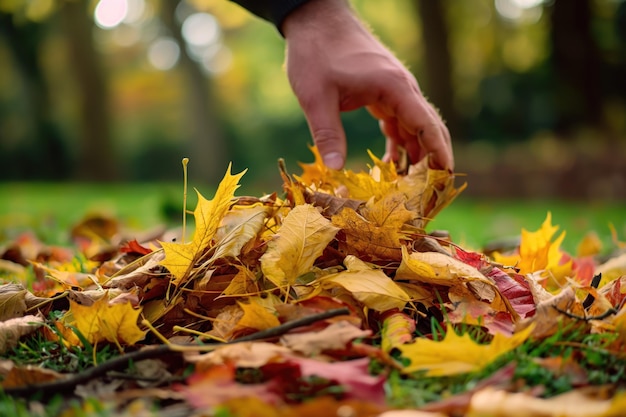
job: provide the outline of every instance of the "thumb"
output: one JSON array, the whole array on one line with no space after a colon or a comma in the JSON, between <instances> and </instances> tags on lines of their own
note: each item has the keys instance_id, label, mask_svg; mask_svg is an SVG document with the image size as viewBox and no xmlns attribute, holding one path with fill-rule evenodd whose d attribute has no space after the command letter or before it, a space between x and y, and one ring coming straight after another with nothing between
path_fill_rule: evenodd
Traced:
<instances>
[{"instance_id":1,"label":"thumb","mask_svg":"<svg viewBox=\"0 0 626 417\"><path fill-rule=\"evenodd\" d=\"M303 107L314 142L326 166L332 169L342 169L345 163L347 148L345 134L341 121L338 100L329 100L327 96L324 101L318 96L316 100L311 100L309 105Z\"/></svg>"}]
</instances>

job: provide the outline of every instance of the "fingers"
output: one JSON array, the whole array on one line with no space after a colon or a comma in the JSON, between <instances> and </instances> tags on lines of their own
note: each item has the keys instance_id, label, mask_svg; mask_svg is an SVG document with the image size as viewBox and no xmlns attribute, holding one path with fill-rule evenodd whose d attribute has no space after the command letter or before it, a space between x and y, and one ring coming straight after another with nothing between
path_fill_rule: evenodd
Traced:
<instances>
[{"instance_id":1,"label":"fingers","mask_svg":"<svg viewBox=\"0 0 626 417\"><path fill-rule=\"evenodd\" d=\"M340 116L339 100L336 94L327 92L326 94L315 95L306 101L301 99L301 106L305 114L314 142L322 157L324 164L331 169L342 169L345 163L347 148L345 135Z\"/></svg>"},{"instance_id":2,"label":"fingers","mask_svg":"<svg viewBox=\"0 0 626 417\"><path fill-rule=\"evenodd\" d=\"M454 170L454 162L450 135L448 130L435 108L422 96L416 84L412 88L412 94L406 93L406 85L403 92L391 89L382 97L381 102L368 107L371 114L380 120L381 130L387 139L405 148L413 164L426 156L431 155L431 164L433 168L447 169ZM394 154L388 145L386 156L392 158Z\"/></svg>"}]
</instances>

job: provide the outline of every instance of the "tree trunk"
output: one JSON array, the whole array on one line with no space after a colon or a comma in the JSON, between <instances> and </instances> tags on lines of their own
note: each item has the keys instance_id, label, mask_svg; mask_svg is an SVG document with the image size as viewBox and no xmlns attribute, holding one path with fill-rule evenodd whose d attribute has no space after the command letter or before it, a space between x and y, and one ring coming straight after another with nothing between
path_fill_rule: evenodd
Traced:
<instances>
[{"instance_id":1,"label":"tree trunk","mask_svg":"<svg viewBox=\"0 0 626 417\"><path fill-rule=\"evenodd\" d=\"M555 0L552 10L551 19L552 26L551 30L552 58L555 71L557 100L560 112L557 129L565 133L579 125L584 124L595 127L602 127L602 87L600 81L601 63L598 48L592 36L591 27L592 12L589 0Z\"/></svg>"},{"instance_id":2,"label":"tree trunk","mask_svg":"<svg viewBox=\"0 0 626 417\"><path fill-rule=\"evenodd\" d=\"M67 178L69 174L71 165L68 156L68 150L61 132L51 112L52 107L49 86L39 61L39 54L42 41L46 34L46 23L37 23L29 22L16 25L13 15L0 12L0 33L6 41L16 66L23 97L26 105L26 114L24 118L30 121L25 127L29 130L24 137L18 138L21 142L10 154L4 163L12 167L9 174L14 179L58 180Z\"/></svg>"},{"instance_id":3,"label":"tree trunk","mask_svg":"<svg viewBox=\"0 0 626 417\"><path fill-rule=\"evenodd\" d=\"M184 72L187 84L184 90L188 107L187 111L191 142L189 147L190 157L189 171L191 180L207 182L214 185L222 178L228 165L224 134L222 132L218 109L218 103L215 96L211 79L203 73L198 63L193 60L187 53L181 31L181 25L175 18L175 10L180 0L162 0L162 19L179 45L181 50L180 63Z\"/></svg>"},{"instance_id":4,"label":"tree trunk","mask_svg":"<svg viewBox=\"0 0 626 417\"><path fill-rule=\"evenodd\" d=\"M437 0L416 0L415 5L421 20L425 52L424 61L426 76L423 88L425 94L434 106L438 108L451 133L452 137L459 136L459 118L454 106L454 97L452 83L452 67L448 39L448 31L445 17L444 2Z\"/></svg>"},{"instance_id":5,"label":"tree trunk","mask_svg":"<svg viewBox=\"0 0 626 417\"><path fill-rule=\"evenodd\" d=\"M100 57L94 48L93 41L93 22L88 12L88 2L76 1L62 2L60 12L68 43L72 69L77 83L80 105L81 118L78 159L78 176L80 180L91 181L110 181L119 179L111 132L110 102L109 95L104 73L100 64Z\"/></svg>"}]
</instances>

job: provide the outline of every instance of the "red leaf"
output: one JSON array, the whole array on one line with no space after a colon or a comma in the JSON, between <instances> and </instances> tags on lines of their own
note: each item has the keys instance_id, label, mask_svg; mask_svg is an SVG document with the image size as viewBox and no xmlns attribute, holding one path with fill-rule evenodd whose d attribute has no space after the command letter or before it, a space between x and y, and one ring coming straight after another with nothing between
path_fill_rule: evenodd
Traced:
<instances>
[{"instance_id":1,"label":"red leaf","mask_svg":"<svg viewBox=\"0 0 626 417\"><path fill-rule=\"evenodd\" d=\"M299 358L294 357L289 359L291 363L299 365L301 372L303 376L316 376L336 381L347 390L346 399L350 399L361 400L383 405L385 404L385 399L384 386L385 378L381 376L373 376L368 373L369 358L364 358L348 361L329 363L311 359Z\"/></svg>"},{"instance_id":2,"label":"red leaf","mask_svg":"<svg viewBox=\"0 0 626 417\"><path fill-rule=\"evenodd\" d=\"M511 276L500 269L494 267L484 275L493 278L502 295L509 300L514 310L523 318L530 317L534 315L536 308L535 302L530 288L521 275L515 274Z\"/></svg>"},{"instance_id":3,"label":"red leaf","mask_svg":"<svg viewBox=\"0 0 626 417\"><path fill-rule=\"evenodd\" d=\"M120 247L120 251L123 253L132 253L142 255L146 255L152 252L152 250L148 248L146 248L139 244L136 239L132 239L134 240L128 242L124 244Z\"/></svg>"}]
</instances>

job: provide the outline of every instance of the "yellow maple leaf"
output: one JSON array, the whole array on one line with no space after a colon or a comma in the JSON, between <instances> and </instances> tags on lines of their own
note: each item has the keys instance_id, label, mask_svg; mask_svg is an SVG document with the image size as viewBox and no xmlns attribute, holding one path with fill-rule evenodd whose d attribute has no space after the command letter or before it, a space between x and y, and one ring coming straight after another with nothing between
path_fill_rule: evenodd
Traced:
<instances>
[{"instance_id":1,"label":"yellow maple leaf","mask_svg":"<svg viewBox=\"0 0 626 417\"><path fill-rule=\"evenodd\" d=\"M180 243L160 242L165 252L165 258L160 264L169 270L175 278L171 283L178 285L183 281L197 260L209 246L221 222L229 208L235 191L239 186L239 181L246 171L234 175L230 174L232 164L229 164L226 174L220 183L213 199L208 201L196 190L198 197L198 202L194 212L195 226L195 233L192 241L187 243Z\"/></svg>"},{"instance_id":2,"label":"yellow maple leaf","mask_svg":"<svg viewBox=\"0 0 626 417\"><path fill-rule=\"evenodd\" d=\"M74 326L90 343L95 344L102 341L106 341L118 344L123 343L129 345L133 345L145 337L145 332L140 329L137 324L139 315L141 314L141 308L133 308L130 302L110 304L107 297L102 297L89 306L85 306L70 300L70 309L64 324Z\"/></svg>"},{"instance_id":3,"label":"yellow maple leaf","mask_svg":"<svg viewBox=\"0 0 626 417\"><path fill-rule=\"evenodd\" d=\"M316 285L321 284L323 288L341 287L350 292L353 297L369 308L379 311L387 311L395 308L402 310L410 299L407 293L401 288L389 277L381 270L374 269L370 267L364 262L353 256L349 255L344 261L347 270L338 273L327 275L312 283L312 285Z\"/></svg>"},{"instance_id":4,"label":"yellow maple leaf","mask_svg":"<svg viewBox=\"0 0 626 417\"><path fill-rule=\"evenodd\" d=\"M272 328L281 324L278 318L272 311L260 303L260 297L250 297L246 303L238 301L239 306L243 311L243 315L236 324L236 329L241 329L245 328L247 329L264 330Z\"/></svg>"},{"instance_id":5,"label":"yellow maple leaf","mask_svg":"<svg viewBox=\"0 0 626 417\"><path fill-rule=\"evenodd\" d=\"M417 339L414 343L398 346L404 358L410 359L411 363L403 369L403 373L411 373L419 371L426 371L426 376L447 376L481 370L499 357L521 345L530 335L533 325L529 327L509 337L500 333L496 334L490 344L479 344L472 340L468 333L460 336L450 329L446 334L443 340L438 341L422 338Z\"/></svg>"},{"instance_id":6,"label":"yellow maple leaf","mask_svg":"<svg viewBox=\"0 0 626 417\"><path fill-rule=\"evenodd\" d=\"M284 219L280 228L273 239L269 241L267 250L260 259L262 271L266 278L279 287L293 285L298 277L310 271L315 261L323 252L326 247L334 237L339 229L332 225L330 221L323 217L316 208L308 204L304 204L295 207Z\"/></svg>"},{"instance_id":7,"label":"yellow maple leaf","mask_svg":"<svg viewBox=\"0 0 626 417\"><path fill-rule=\"evenodd\" d=\"M503 255L499 253L494 253L493 256L495 261L505 265L515 265L521 274L528 274L541 271L546 271L544 278L548 276L555 280L548 283L560 283L564 282L565 278L572 275L572 261L561 264L563 254L560 249L560 246L565 237L566 232L564 231L553 241L553 236L560 227L551 225L551 214L549 211L545 220L539 230L532 232L522 229L521 234L521 240L518 253L510 255Z\"/></svg>"}]
</instances>

